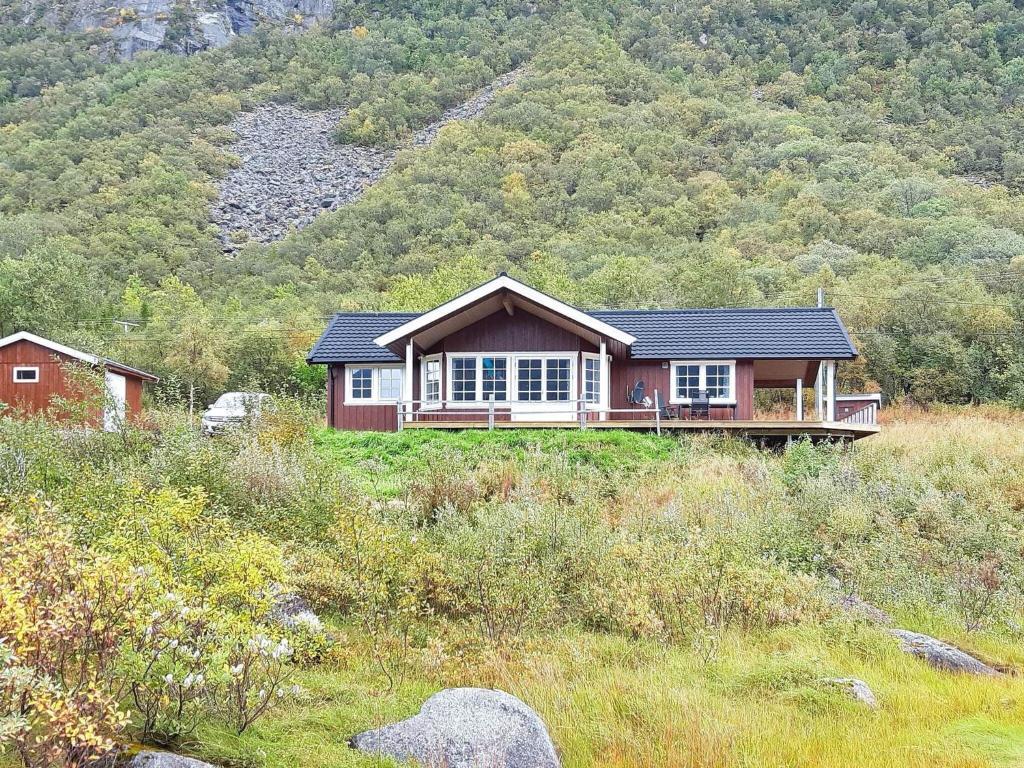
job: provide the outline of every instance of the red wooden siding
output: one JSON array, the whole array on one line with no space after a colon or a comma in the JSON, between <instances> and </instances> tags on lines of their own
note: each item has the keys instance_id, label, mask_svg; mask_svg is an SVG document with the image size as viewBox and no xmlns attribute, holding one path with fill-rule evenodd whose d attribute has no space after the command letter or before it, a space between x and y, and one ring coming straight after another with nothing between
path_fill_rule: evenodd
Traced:
<instances>
[{"instance_id":1,"label":"red wooden siding","mask_svg":"<svg viewBox=\"0 0 1024 768\"><path fill-rule=\"evenodd\" d=\"M393 431L397 429L397 410L395 405L386 404L376 405L345 405L345 365L330 365L328 371L329 425L338 429L352 430ZM365 367L359 364L352 364L358 367Z\"/></svg>"},{"instance_id":2,"label":"red wooden siding","mask_svg":"<svg viewBox=\"0 0 1024 768\"><path fill-rule=\"evenodd\" d=\"M669 361L651 360L627 360L613 359L611 365L611 409L639 408L628 403L628 395L639 380L644 381L647 394L653 400L653 393L656 388L662 403L668 403L671 398L671 367ZM741 360L736 363L736 409L729 407L710 407L710 419L732 419L744 420L753 418L753 361ZM646 418L651 414L639 414L635 417L627 413L617 413L610 416L617 419Z\"/></svg>"},{"instance_id":3,"label":"red wooden siding","mask_svg":"<svg viewBox=\"0 0 1024 768\"><path fill-rule=\"evenodd\" d=\"M0 348L0 401L19 410L30 413L44 410L49 407L54 397L71 398L77 394L70 388L62 366L81 362L28 340L21 340ZM142 409L142 380L126 374L126 413L131 417L137 418ZM15 383L13 379L14 367L39 367L39 381L34 383ZM97 425L102 422L101 416L96 416Z\"/></svg>"},{"instance_id":4,"label":"red wooden siding","mask_svg":"<svg viewBox=\"0 0 1024 768\"><path fill-rule=\"evenodd\" d=\"M597 352L596 347L575 334L527 312L518 309L511 317L503 309L448 336L425 353L434 354L440 352L508 352L513 353L577 351Z\"/></svg>"}]
</instances>

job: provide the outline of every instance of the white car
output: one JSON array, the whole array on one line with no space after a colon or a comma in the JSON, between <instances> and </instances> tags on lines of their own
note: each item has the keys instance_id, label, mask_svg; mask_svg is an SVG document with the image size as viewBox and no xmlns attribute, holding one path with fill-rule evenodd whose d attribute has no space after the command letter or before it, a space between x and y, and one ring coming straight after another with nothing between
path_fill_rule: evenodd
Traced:
<instances>
[{"instance_id":1,"label":"white car","mask_svg":"<svg viewBox=\"0 0 1024 768\"><path fill-rule=\"evenodd\" d=\"M263 393L241 392L229 392L221 395L208 409L201 418L202 431L209 436L231 427L239 426L244 422L257 417L270 403L271 399L270 395Z\"/></svg>"}]
</instances>

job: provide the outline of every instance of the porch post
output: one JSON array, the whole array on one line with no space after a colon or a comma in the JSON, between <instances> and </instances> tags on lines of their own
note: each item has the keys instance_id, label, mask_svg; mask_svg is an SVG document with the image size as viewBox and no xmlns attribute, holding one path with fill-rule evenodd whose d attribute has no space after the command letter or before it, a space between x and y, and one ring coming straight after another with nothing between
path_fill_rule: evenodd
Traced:
<instances>
[{"instance_id":1,"label":"porch post","mask_svg":"<svg viewBox=\"0 0 1024 768\"><path fill-rule=\"evenodd\" d=\"M817 421L825 421L824 404L824 370L826 365L825 361L819 361L819 367L817 373L815 384L815 417Z\"/></svg>"},{"instance_id":2,"label":"porch post","mask_svg":"<svg viewBox=\"0 0 1024 768\"><path fill-rule=\"evenodd\" d=\"M607 347L605 339L602 337L599 344L599 356L600 361L599 366L600 373L599 390L599 408L600 406L599 421L605 421L609 417L606 411L610 406L610 366L607 354Z\"/></svg>"},{"instance_id":3,"label":"porch post","mask_svg":"<svg viewBox=\"0 0 1024 768\"><path fill-rule=\"evenodd\" d=\"M827 362L825 375L826 381L827 396L826 405L826 421L830 422L835 421L835 414L836 394L835 390L836 380L836 365L835 361L831 360Z\"/></svg>"},{"instance_id":4,"label":"porch post","mask_svg":"<svg viewBox=\"0 0 1024 768\"><path fill-rule=\"evenodd\" d=\"M414 362L414 346L411 337L406 346L405 377L405 395L402 399L408 402L408 406L405 410L405 416L406 420L410 420L415 407L414 398L413 378Z\"/></svg>"},{"instance_id":5,"label":"porch post","mask_svg":"<svg viewBox=\"0 0 1024 768\"><path fill-rule=\"evenodd\" d=\"M796 420L799 421L804 421L803 384L803 378L796 378L795 404Z\"/></svg>"}]
</instances>

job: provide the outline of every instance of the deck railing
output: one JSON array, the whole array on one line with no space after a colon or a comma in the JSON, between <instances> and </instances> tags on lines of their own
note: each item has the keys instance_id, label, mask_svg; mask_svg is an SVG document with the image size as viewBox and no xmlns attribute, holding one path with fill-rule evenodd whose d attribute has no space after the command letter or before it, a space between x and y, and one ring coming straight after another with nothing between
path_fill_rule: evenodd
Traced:
<instances>
[{"instance_id":1,"label":"deck railing","mask_svg":"<svg viewBox=\"0 0 1024 768\"><path fill-rule=\"evenodd\" d=\"M517 420L529 421L530 416L540 417L540 421L575 423L582 429L586 428L592 416L599 419L602 415L631 414L641 418L653 419L657 433L661 433L662 409L653 405L623 409L603 408L583 398L557 402L558 407L531 408L530 403L517 402L513 411L508 401L496 401L491 397L484 406L467 404L462 401L438 400L405 400L396 402L397 429L401 431L407 422L441 420L437 417L449 417L449 420L457 421L459 416L481 421L486 420L488 429L493 430L499 417L516 415ZM655 389L655 403L659 403L658 393Z\"/></svg>"},{"instance_id":2,"label":"deck railing","mask_svg":"<svg viewBox=\"0 0 1024 768\"><path fill-rule=\"evenodd\" d=\"M877 425L878 421L878 403L872 402L842 417L839 421L846 423L868 425Z\"/></svg>"}]
</instances>

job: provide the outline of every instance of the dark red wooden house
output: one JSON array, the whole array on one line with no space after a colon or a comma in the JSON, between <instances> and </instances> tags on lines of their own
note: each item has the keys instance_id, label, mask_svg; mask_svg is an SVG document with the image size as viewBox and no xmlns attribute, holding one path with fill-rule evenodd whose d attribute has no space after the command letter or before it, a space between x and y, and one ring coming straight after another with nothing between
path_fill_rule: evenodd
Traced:
<instances>
[{"instance_id":1,"label":"dark red wooden house","mask_svg":"<svg viewBox=\"0 0 1024 768\"><path fill-rule=\"evenodd\" d=\"M584 311L556 299L503 274L425 313L340 313L334 316L307 359L328 366L328 424L338 429L389 430L409 428L532 427L575 426L594 428L717 429L759 436L802 434L856 438L877 431L874 413L869 421L855 404L839 413L835 388L837 362L856 358L858 352L833 308L682 309ZM794 417L784 422L754 419L754 390L760 388L794 389ZM804 389L814 389L814 407L804 414Z\"/></svg>"},{"instance_id":2,"label":"dark red wooden house","mask_svg":"<svg viewBox=\"0 0 1024 768\"><path fill-rule=\"evenodd\" d=\"M20 332L0 339L0 402L21 412L32 413L49 408L56 397L68 399L82 396L69 380L68 365L81 364L102 372L106 391L106 405L102 414L96 414L96 424L113 430L126 419L137 418L142 410L142 393L144 382L158 382L157 377L126 365L60 344L27 332Z\"/></svg>"}]
</instances>

